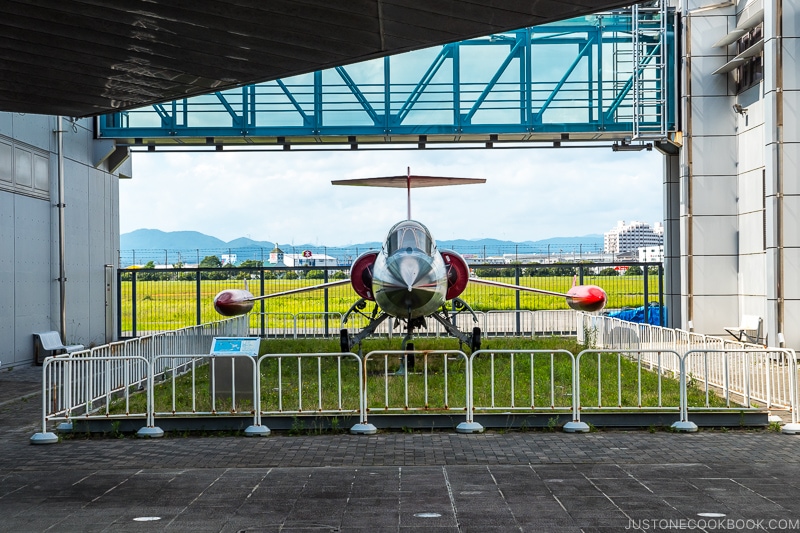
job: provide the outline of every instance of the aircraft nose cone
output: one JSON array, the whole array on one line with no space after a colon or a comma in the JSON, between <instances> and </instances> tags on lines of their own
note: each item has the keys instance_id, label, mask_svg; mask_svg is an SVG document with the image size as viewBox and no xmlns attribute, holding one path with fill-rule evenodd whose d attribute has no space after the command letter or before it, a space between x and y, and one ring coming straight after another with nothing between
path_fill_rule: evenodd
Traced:
<instances>
[{"instance_id":1,"label":"aircraft nose cone","mask_svg":"<svg viewBox=\"0 0 800 533\"><path fill-rule=\"evenodd\" d=\"M413 292L415 286L419 283L420 279L425 278L431 269L430 263L423 260L421 256L414 256L410 255L398 257L396 272L392 272L398 275L399 278L406 287L408 292Z\"/></svg>"},{"instance_id":2,"label":"aircraft nose cone","mask_svg":"<svg viewBox=\"0 0 800 533\"><path fill-rule=\"evenodd\" d=\"M410 315L421 316L437 308L443 301L443 293L446 289L446 279L443 268L436 269L432 257L415 250L401 250L388 258L384 268L375 268L373 285L376 289L376 299L383 309L395 316L406 317Z\"/></svg>"},{"instance_id":3,"label":"aircraft nose cone","mask_svg":"<svg viewBox=\"0 0 800 533\"><path fill-rule=\"evenodd\" d=\"M388 269L397 286L405 288L407 292L412 292L416 289L421 289L429 285L432 271L431 265L426 256L409 254L405 255L397 256Z\"/></svg>"}]
</instances>

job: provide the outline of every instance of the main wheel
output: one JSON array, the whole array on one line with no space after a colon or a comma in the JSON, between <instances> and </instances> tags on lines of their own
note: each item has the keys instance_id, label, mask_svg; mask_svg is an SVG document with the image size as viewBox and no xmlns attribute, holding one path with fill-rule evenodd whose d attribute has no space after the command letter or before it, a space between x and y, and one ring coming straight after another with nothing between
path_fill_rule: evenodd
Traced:
<instances>
[{"instance_id":1,"label":"main wheel","mask_svg":"<svg viewBox=\"0 0 800 533\"><path fill-rule=\"evenodd\" d=\"M480 350L481 344L481 329L478 327L474 327L472 333L471 343L470 344L470 348L473 353Z\"/></svg>"},{"instance_id":2,"label":"main wheel","mask_svg":"<svg viewBox=\"0 0 800 533\"><path fill-rule=\"evenodd\" d=\"M352 347L347 329L340 329L340 348L341 352L346 353L351 351Z\"/></svg>"},{"instance_id":3,"label":"main wheel","mask_svg":"<svg viewBox=\"0 0 800 533\"><path fill-rule=\"evenodd\" d=\"M405 349L409 353L405 356L406 370L408 372L413 372L415 367L415 356L413 352L415 348L413 343L407 343Z\"/></svg>"}]
</instances>

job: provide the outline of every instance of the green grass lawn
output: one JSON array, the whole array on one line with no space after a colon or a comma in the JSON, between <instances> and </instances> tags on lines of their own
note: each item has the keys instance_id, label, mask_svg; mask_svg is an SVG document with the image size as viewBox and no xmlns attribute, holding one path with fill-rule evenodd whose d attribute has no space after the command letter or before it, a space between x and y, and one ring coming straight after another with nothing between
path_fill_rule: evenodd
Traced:
<instances>
[{"instance_id":1,"label":"green grass lawn","mask_svg":"<svg viewBox=\"0 0 800 533\"><path fill-rule=\"evenodd\" d=\"M514 407L521 410L566 410L572 405L571 356L559 349L578 354L582 348L573 339L549 337L532 339L516 338L485 339L484 350L490 351L475 357L473 369L475 412L489 412ZM338 352L338 340L262 340L261 353L286 355L264 360L260 369L261 404L263 413L332 413L358 411L360 367L354 358L314 355ZM401 355L383 353L400 349L398 339L365 339L363 352L367 357L367 407L371 413L416 411L421 412L465 411L466 407L466 363L458 353L458 342L449 338L417 338L414 349L427 352L415 355L414 370L403 375L395 375L401 367ZM674 407L679 405L679 384L676 377L649 371L625 357L605 353L599 371L595 356L591 355L581 366L581 405L588 409L595 407L656 408L660 405ZM234 403L229 396L212 400L210 381L211 369L207 358L199 358L196 366L180 374L170 371L160 378L154 392L156 413L228 412L245 415L253 413L252 395L238 394ZM147 409L144 393L131 395L128 412L141 413ZM702 405L705 397L700 389L690 388L690 405ZM126 413L125 400L116 400L108 414ZM724 407L723 399L711 396L711 406ZM539 353L508 353L503 350L543 350ZM170 366L176 368L183 362L176 359ZM290 354L313 354L301 358Z\"/></svg>"},{"instance_id":2,"label":"green grass lawn","mask_svg":"<svg viewBox=\"0 0 800 533\"><path fill-rule=\"evenodd\" d=\"M224 289L247 289L257 296L261 294L258 280L202 280L199 285L200 302L198 318L198 284L194 281L136 281L136 331L161 331L210 322L220 318L213 308L213 297ZM325 291L319 290L256 302L253 312L251 327L259 327L260 319L255 313L269 313L267 328L282 326L280 314L321 313L325 311ZM612 309L641 306L644 302L644 289L643 276L585 276L583 284L594 284L603 288L609 296L607 307ZM516 291L471 283L460 297L477 311L516 309ZM563 297L520 292L520 309L535 310L568 309ZM346 284L328 289L328 312L344 314L358 298L351 286ZM519 278L521 285L566 293L572 285L572 276ZM133 323L133 304L132 283L127 281L121 284L121 303L122 331L130 331ZM306 279L290 280L266 280L264 294L317 285L323 281ZM648 279L648 291L651 302L658 293L658 277L652 274ZM492 280L513 284L516 278L500 277Z\"/></svg>"}]
</instances>

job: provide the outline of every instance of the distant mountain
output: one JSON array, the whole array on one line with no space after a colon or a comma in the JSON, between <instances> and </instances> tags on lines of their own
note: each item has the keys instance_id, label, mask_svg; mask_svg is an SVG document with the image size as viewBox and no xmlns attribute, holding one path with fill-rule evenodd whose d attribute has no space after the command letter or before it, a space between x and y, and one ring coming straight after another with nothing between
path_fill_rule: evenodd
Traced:
<instances>
[{"instance_id":1,"label":"distant mountain","mask_svg":"<svg viewBox=\"0 0 800 533\"><path fill-rule=\"evenodd\" d=\"M218 238L194 231L180 231L166 232L156 229L140 229L120 235L120 246L122 250L147 249L159 249L206 248L216 248L227 246L225 242Z\"/></svg>"},{"instance_id":2,"label":"distant mountain","mask_svg":"<svg viewBox=\"0 0 800 533\"><path fill-rule=\"evenodd\" d=\"M556 237L533 241L512 241L492 239L488 238L484 239L470 240L461 239L451 240L437 240L437 246L444 248L462 248L487 247L505 248L517 246L534 247L538 247L550 245L594 245L598 244L603 245L603 235L591 234L586 236L576 237Z\"/></svg>"},{"instance_id":3,"label":"distant mountain","mask_svg":"<svg viewBox=\"0 0 800 533\"><path fill-rule=\"evenodd\" d=\"M196 264L209 255L235 254L237 264L249 259L267 261L270 251L275 247L275 243L241 237L228 242L196 231L182 231L166 232L155 229L140 229L120 235L120 246L121 266L129 266L133 264L145 264L151 260L157 265L182 263ZM603 235L593 234L579 237L561 237L519 242L494 239L481 239L471 240L461 239L436 241L440 248L454 250L465 255L484 257L497 256L505 254L569 253L581 251L586 253L603 250ZM366 242L342 247L331 247L307 244L292 245L278 243L278 247L286 253L300 253L305 250L311 250L315 253L324 253L337 258L341 264L349 264L358 254L371 249L379 249L382 243L376 242Z\"/></svg>"}]
</instances>

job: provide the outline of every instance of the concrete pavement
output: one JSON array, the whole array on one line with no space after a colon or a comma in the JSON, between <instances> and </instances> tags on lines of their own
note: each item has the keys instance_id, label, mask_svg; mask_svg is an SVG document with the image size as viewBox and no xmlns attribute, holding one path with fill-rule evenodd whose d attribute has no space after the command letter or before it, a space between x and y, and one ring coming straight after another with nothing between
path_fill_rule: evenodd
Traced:
<instances>
[{"instance_id":1,"label":"concrete pavement","mask_svg":"<svg viewBox=\"0 0 800 533\"><path fill-rule=\"evenodd\" d=\"M40 427L39 366L0 373L0 531L200 531L204 532L313 531L493 531L591 532L644 531L800 531L800 437L764 430L701 430L696 434L638 431L600 431L587 434L535 431L463 435L447 432L383 432L373 436L334 434L299 436L275 434L268 437L176 436L154 439L72 436L52 445L33 446L28 440Z\"/></svg>"}]
</instances>

